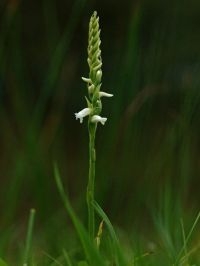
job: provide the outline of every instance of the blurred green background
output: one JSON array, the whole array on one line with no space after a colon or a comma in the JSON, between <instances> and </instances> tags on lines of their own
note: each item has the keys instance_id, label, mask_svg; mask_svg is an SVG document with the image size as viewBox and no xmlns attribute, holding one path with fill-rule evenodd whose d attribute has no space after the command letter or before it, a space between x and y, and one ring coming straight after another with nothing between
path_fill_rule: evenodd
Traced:
<instances>
[{"instance_id":1,"label":"blurred green background","mask_svg":"<svg viewBox=\"0 0 200 266\"><path fill-rule=\"evenodd\" d=\"M103 102L103 116L108 117L108 121L104 127L99 126L97 136L97 158L96 199L106 211L114 225L124 230L135 230L143 235L152 234L155 223L163 219L169 228L182 217L187 221L191 222L199 209L200 141L200 15L200 2L181 0L168 1L148 0L101 1L89 0L43 0L39 1L1 0L0 5L0 176L1 180L0 193L0 252L9 254L20 249L20 239L24 237L29 209L33 207L37 210L36 227L37 241L43 250L50 250L65 242L66 225L70 223L58 195L53 175L53 163L57 161L65 185L74 208L82 219L86 219L85 193L87 182L88 160L88 144L87 123L81 124L75 120L74 113L85 107L84 96L88 93L80 76L87 76L87 39L89 18L96 9L100 18L103 65L103 90L114 94L114 99Z\"/></svg>"}]
</instances>

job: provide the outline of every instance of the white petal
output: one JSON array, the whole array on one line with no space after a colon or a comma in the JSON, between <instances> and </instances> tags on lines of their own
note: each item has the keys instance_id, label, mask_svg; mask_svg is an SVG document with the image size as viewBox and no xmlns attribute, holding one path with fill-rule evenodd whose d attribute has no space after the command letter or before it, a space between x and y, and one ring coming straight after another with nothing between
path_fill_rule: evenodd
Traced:
<instances>
[{"instance_id":1,"label":"white petal","mask_svg":"<svg viewBox=\"0 0 200 266\"><path fill-rule=\"evenodd\" d=\"M89 78L82 77L82 80L86 82L87 83L92 83L91 79Z\"/></svg>"},{"instance_id":2,"label":"white petal","mask_svg":"<svg viewBox=\"0 0 200 266\"><path fill-rule=\"evenodd\" d=\"M83 121L83 119L86 115L87 116L91 113L91 109L89 108L84 108L84 109L77 113L75 113L76 120L79 119L80 119L80 123L84 122Z\"/></svg>"},{"instance_id":3,"label":"white petal","mask_svg":"<svg viewBox=\"0 0 200 266\"><path fill-rule=\"evenodd\" d=\"M94 115L93 117L92 115L91 122L95 123L100 122L103 126L107 120L107 118L102 117L98 115Z\"/></svg>"},{"instance_id":4,"label":"white petal","mask_svg":"<svg viewBox=\"0 0 200 266\"><path fill-rule=\"evenodd\" d=\"M105 93L107 92L100 91L99 93L99 97L113 97L113 94Z\"/></svg>"}]
</instances>

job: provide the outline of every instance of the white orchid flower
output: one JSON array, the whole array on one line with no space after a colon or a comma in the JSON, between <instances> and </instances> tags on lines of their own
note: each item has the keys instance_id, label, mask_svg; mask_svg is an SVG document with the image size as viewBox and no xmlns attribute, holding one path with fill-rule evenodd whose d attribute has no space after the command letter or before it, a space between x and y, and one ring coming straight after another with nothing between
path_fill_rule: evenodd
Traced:
<instances>
[{"instance_id":1,"label":"white orchid flower","mask_svg":"<svg viewBox=\"0 0 200 266\"><path fill-rule=\"evenodd\" d=\"M84 82L89 83L91 84L92 82L93 81L89 78L81 77Z\"/></svg>"},{"instance_id":2,"label":"white orchid flower","mask_svg":"<svg viewBox=\"0 0 200 266\"><path fill-rule=\"evenodd\" d=\"M98 115L93 115L91 119L91 122L96 123L100 122L103 126L107 120L107 118L102 117Z\"/></svg>"},{"instance_id":3,"label":"white orchid flower","mask_svg":"<svg viewBox=\"0 0 200 266\"><path fill-rule=\"evenodd\" d=\"M80 123L84 122L83 121L83 118L86 116L90 115L91 111L91 109L89 108L84 108L84 109L77 113L75 113L76 120L79 119L80 119Z\"/></svg>"},{"instance_id":4,"label":"white orchid flower","mask_svg":"<svg viewBox=\"0 0 200 266\"><path fill-rule=\"evenodd\" d=\"M105 93L107 92L100 91L99 93L99 97L113 97L113 94Z\"/></svg>"}]
</instances>

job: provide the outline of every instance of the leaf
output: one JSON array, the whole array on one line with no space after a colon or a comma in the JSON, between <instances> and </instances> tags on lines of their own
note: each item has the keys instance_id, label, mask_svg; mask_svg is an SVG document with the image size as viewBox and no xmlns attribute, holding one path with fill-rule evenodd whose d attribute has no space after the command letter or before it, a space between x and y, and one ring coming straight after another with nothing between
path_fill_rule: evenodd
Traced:
<instances>
[{"instance_id":1,"label":"leaf","mask_svg":"<svg viewBox=\"0 0 200 266\"><path fill-rule=\"evenodd\" d=\"M94 244L90 239L88 234L86 230L74 211L66 194L65 193L64 188L62 183L57 165L55 165L54 168L54 173L57 186L59 192L62 200L67 211L73 223L80 240L84 251L85 253L86 258L91 266L105 266L104 260L103 260L98 251L94 245Z\"/></svg>"},{"instance_id":2,"label":"leaf","mask_svg":"<svg viewBox=\"0 0 200 266\"><path fill-rule=\"evenodd\" d=\"M7 263L0 258L0 266L8 266Z\"/></svg>"},{"instance_id":3,"label":"leaf","mask_svg":"<svg viewBox=\"0 0 200 266\"><path fill-rule=\"evenodd\" d=\"M101 218L102 218L106 225L110 234L111 238L113 242L113 245L115 252L114 256L115 254L116 265L119 266L127 265L127 263L125 261L124 256L123 256L120 248L119 241L116 234L111 222L106 214L96 201L93 201L93 205L96 211Z\"/></svg>"}]
</instances>

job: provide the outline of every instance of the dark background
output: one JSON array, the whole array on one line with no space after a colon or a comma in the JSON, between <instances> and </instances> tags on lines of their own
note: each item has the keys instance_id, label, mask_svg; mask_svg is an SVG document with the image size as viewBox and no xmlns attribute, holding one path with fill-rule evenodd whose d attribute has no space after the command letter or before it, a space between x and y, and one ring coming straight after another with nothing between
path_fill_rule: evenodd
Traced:
<instances>
[{"instance_id":1,"label":"dark background","mask_svg":"<svg viewBox=\"0 0 200 266\"><path fill-rule=\"evenodd\" d=\"M0 185L0 224L2 232L2 242L0 246L2 251L23 234L23 227L30 208L36 208L38 233L44 236L42 242L57 238L56 231L65 226L64 212L55 183L53 173L53 163L57 162L68 194L75 209L82 219L86 218L85 194L87 182L88 160L88 138L86 120L82 125L75 120L74 113L86 107L84 96L88 93L80 76L87 76L87 44L88 22L95 9L100 17L103 65L103 90L114 94L113 99L104 99L102 115L108 117L105 127L99 126L97 134L97 156L96 197L111 219L113 223L122 228L136 228L144 234L153 226L155 214L168 215L171 223L175 217L193 217L199 208L200 138L200 29L200 1L144 1L91 1L83 0L69 1L59 0L25 1L0 1ZM11 240L8 233L15 231L17 235Z\"/></svg>"}]
</instances>

